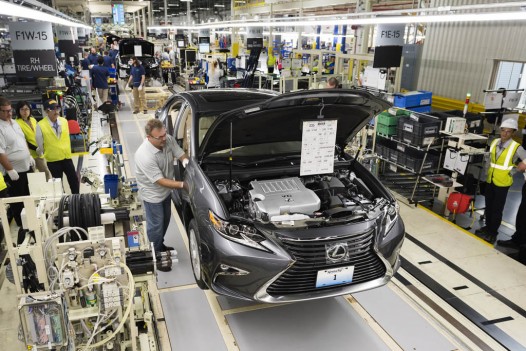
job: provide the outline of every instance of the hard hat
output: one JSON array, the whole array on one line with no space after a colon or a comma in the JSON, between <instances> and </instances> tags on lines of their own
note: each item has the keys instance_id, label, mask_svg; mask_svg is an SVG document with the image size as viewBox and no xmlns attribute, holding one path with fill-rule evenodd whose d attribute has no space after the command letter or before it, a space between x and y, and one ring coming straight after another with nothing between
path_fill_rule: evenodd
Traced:
<instances>
[{"instance_id":1,"label":"hard hat","mask_svg":"<svg viewBox=\"0 0 526 351\"><path fill-rule=\"evenodd\" d=\"M501 123L500 128L510 128L516 130L518 130L518 123L516 119L512 118L508 118Z\"/></svg>"}]
</instances>

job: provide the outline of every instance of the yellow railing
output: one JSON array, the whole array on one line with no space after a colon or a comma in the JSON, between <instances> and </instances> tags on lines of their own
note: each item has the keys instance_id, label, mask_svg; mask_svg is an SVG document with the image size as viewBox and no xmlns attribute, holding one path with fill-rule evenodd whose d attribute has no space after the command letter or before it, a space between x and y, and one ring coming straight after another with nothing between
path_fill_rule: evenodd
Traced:
<instances>
[{"instance_id":1,"label":"yellow railing","mask_svg":"<svg viewBox=\"0 0 526 351\"><path fill-rule=\"evenodd\" d=\"M463 110L465 101L461 100L457 100L439 96L433 96L432 101L432 108L438 110ZM470 103L468 108L468 112L477 113L486 111L485 110L484 106L480 104ZM526 114L520 113L518 121L519 129L524 129L526 126Z\"/></svg>"}]
</instances>

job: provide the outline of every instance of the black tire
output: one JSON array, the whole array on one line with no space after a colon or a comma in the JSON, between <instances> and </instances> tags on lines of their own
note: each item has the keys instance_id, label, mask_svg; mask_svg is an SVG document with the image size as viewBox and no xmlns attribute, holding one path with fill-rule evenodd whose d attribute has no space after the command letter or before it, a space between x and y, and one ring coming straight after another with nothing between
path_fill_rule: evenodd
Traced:
<instances>
[{"instance_id":1,"label":"black tire","mask_svg":"<svg viewBox=\"0 0 526 351\"><path fill-rule=\"evenodd\" d=\"M208 288L203 278L202 260L201 243L200 237L197 224L194 218L189 223L188 229L189 247L192 269L197 286L203 290L207 290Z\"/></svg>"}]
</instances>

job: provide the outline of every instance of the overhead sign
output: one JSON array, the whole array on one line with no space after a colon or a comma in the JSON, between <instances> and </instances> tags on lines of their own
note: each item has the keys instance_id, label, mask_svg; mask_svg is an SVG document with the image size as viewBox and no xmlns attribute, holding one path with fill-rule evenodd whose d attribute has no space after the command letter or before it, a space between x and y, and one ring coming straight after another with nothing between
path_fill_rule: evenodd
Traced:
<instances>
[{"instance_id":1,"label":"overhead sign","mask_svg":"<svg viewBox=\"0 0 526 351\"><path fill-rule=\"evenodd\" d=\"M199 29L199 32L198 37L210 37L210 29L206 28L207 29Z\"/></svg>"},{"instance_id":2,"label":"overhead sign","mask_svg":"<svg viewBox=\"0 0 526 351\"><path fill-rule=\"evenodd\" d=\"M121 24L121 25L125 23L124 18L124 5L122 4L112 4L113 23L116 24Z\"/></svg>"},{"instance_id":3,"label":"overhead sign","mask_svg":"<svg viewBox=\"0 0 526 351\"><path fill-rule=\"evenodd\" d=\"M11 47L13 51L20 50L53 50L54 46L52 26L50 22L11 22L9 25L9 31L11 35Z\"/></svg>"},{"instance_id":4,"label":"overhead sign","mask_svg":"<svg viewBox=\"0 0 526 351\"><path fill-rule=\"evenodd\" d=\"M263 38L263 27L248 27L247 30L247 38Z\"/></svg>"},{"instance_id":5,"label":"overhead sign","mask_svg":"<svg viewBox=\"0 0 526 351\"><path fill-rule=\"evenodd\" d=\"M76 42L77 40L77 32L76 28L72 27L62 26L56 26L56 35L58 40L64 40Z\"/></svg>"},{"instance_id":6,"label":"overhead sign","mask_svg":"<svg viewBox=\"0 0 526 351\"><path fill-rule=\"evenodd\" d=\"M390 46L395 45L400 46L404 45L405 24L380 24L377 26L376 45L374 46Z\"/></svg>"},{"instance_id":7,"label":"overhead sign","mask_svg":"<svg viewBox=\"0 0 526 351\"><path fill-rule=\"evenodd\" d=\"M57 74L56 58L54 50L26 50L22 51L18 50L19 51L13 51L13 56L15 63L16 76L20 77L55 77Z\"/></svg>"},{"instance_id":8,"label":"overhead sign","mask_svg":"<svg viewBox=\"0 0 526 351\"><path fill-rule=\"evenodd\" d=\"M69 63L71 58L76 59L81 51L77 37L77 29L72 27L62 26L56 26L56 36L57 34L59 52L64 55L66 59Z\"/></svg>"},{"instance_id":9,"label":"overhead sign","mask_svg":"<svg viewBox=\"0 0 526 351\"><path fill-rule=\"evenodd\" d=\"M87 31L83 28L77 28L78 45L85 46L87 42Z\"/></svg>"},{"instance_id":10,"label":"overhead sign","mask_svg":"<svg viewBox=\"0 0 526 351\"><path fill-rule=\"evenodd\" d=\"M12 48L16 74L20 77L53 77L57 75L57 67L51 23L29 22L22 23L20 22L13 22L9 24L9 30L11 34L11 46Z\"/></svg>"}]
</instances>

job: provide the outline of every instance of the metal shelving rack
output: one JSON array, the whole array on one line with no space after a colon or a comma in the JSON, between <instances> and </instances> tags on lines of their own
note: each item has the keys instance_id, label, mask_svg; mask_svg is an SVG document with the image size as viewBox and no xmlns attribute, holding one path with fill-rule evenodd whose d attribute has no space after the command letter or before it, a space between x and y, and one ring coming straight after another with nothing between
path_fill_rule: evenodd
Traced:
<instances>
[{"instance_id":1,"label":"metal shelving rack","mask_svg":"<svg viewBox=\"0 0 526 351\"><path fill-rule=\"evenodd\" d=\"M377 157L384 164L379 167L379 178L385 186L407 199L408 203L416 205L422 202L428 202L433 203L437 190L436 186L424 180L424 166L430 150L438 150L440 154L436 168L431 169L429 173L439 173L442 162L442 151L444 147L444 139L439 134L430 144L425 147L416 146L390 136L379 134L375 134L375 138L378 136L395 142L400 145L424 152L423 158L418 170L409 168L405 165L395 162L383 156L377 155ZM385 172L387 163L392 173ZM400 168L407 172L399 172ZM375 132L376 128L377 123L375 123ZM442 129L442 123L439 128Z\"/></svg>"}]
</instances>

